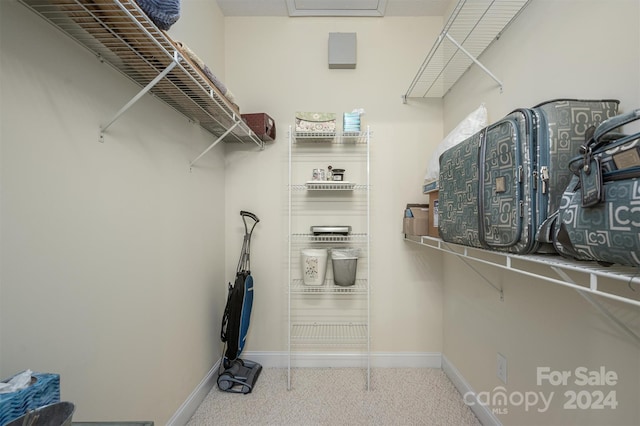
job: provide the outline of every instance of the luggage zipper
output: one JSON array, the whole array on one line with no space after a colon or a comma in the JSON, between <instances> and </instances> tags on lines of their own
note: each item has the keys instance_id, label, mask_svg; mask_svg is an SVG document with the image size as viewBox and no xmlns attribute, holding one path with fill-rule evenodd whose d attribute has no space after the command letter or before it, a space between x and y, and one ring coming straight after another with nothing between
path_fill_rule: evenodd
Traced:
<instances>
[{"instance_id":1,"label":"luggage zipper","mask_svg":"<svg viewBox=\"0 0 640 426\"><path fill-rule=\"evenodd\" d=\"M619 180L630 179L640 177L640 167L633 167L633 168L621 170L612 171L604 174L603 179L604 182L616 181Z\"/></svg>"},{"instance_id":2,"label":"luggage zipper","mask_svg":"<svg viewBox=\"0 0 640 426\"><path fill-rule=\"evenodd\" d=\"M540 177L542 185L542 193L545 194L547 193L549 178L549 171L547 166L542 166L540 169Z\"/></svg>"}]
</instances>

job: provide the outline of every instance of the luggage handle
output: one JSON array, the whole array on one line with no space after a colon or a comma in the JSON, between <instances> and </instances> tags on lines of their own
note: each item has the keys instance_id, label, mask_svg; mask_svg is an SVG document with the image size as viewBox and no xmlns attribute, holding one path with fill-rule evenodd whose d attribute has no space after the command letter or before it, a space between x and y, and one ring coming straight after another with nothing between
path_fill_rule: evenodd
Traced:
<instances>
[{"instance_id":1,"label":"luggage handle","mask_svg":"<svg viewBox=\"0 0 640 426\"><path fill-rule=\"evenodd\" d=\"M600 162L600 158L596 154L607 145L612 144L615 146L636 139L640 136L640 132L630 135L626 135L619 133L613 133L614 130L624 125L640 119L640 109L636 109L628 113L621 114L606 120L597 127L588 129L586 133L586 143L581 148L581 156L577 157L570 161L569 166L570 171L578 176L580 184L581 200L581 206L584 208L595 206L604 201L604 172L601 167Z\"/></svg>"},{"instance_id":2,"label":"luggage handle","mask_svg":"<svg viewBox=\"0 0 640 426\"><path fill-rule=\"evenodd\" d=\"M580 151L581 157L577 157L570 161L569 168L575 175L583 171L588 175L591 171L593 153L599 150L604 146L622 139L630 138L636 138L640 136L640 132L631 135L627 135L620 133L613 133L613 130L640 119L640 109L636 109L626 113L617 115L606 120L596 127L587 129L585 136L585 144L581 146Z\"/></svg>"},{"instance_id":3,"label":"luggage handle","mask_svg":"<svg viewBox=\"0 0 640 426\"><path fill-rule=\"evenodd\" d=\"M586 141L586 146L591 148L592 151L596 150L609 141L610 140L602 139L609 133L619 127L637 120L640 119L640 109L635 109L633 111L615 116L604 121L596 128L591 139Z\"/></svg>"}]
</instances>

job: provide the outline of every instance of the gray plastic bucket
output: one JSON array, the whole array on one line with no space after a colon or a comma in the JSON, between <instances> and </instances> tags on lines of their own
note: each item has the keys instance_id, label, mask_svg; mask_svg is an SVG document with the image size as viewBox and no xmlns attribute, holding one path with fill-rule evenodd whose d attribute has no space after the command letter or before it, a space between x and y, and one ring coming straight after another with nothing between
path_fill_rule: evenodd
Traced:
<instances>
[{"instance_id":1,"label":"gray plastic bucket","mask_svg":"<svg viewBox=\"0 0 640 426\"><path fill-rule=\"evenodd\" d=\"M33 410L28 411L25 415L6 424L5 426L20 426L24 425L35 426L72 426L72 418L75 408L74 404L70 402L59 402L52 404L46 405Z\"/></svg>"},{"instance_id":2,"label":"gray plastic bucket","mask_svg":"<svg viewBox=\"0 0 640 426\"><path fill-rule=\"evenodd\" d=\"M355 285L358 255L358 248L345 248L343 249L332 249L331 254L334 282L337 286L350 286Z\"/></svg>"}]
</instances>

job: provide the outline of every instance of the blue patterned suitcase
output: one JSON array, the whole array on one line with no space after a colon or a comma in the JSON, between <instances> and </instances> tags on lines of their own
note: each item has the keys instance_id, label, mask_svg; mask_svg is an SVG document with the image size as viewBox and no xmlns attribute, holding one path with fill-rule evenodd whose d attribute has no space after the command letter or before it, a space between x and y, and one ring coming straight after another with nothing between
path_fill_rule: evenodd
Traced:
<instances>
[{"instance_id":1,"label":"blue patterned suitcase","mask_svg":"<svg viewBox=\"0 0 640 426\"><path fill-rule=\"evenodd\" d=\"M454 243L472 246L481 246L478 234L478 152L484 133L479 132L444 152L440 158L439 188L438 205L438 230L442 239Z\"/></svg>"},{"instance_id":2,"label":"blue patterned suitcase","mask_svg":"<svg viewBox=\"0 0 640 426\"><path fill-rule=\"evenodd\" d=\"M584 142L587 129L616 114L618 100L569 100L563 99L546 102L529 109L518 109L447 151L440 157L439 230L442 240L470 246L521 254L553 249L551 245L538 242L538 230L550 214L558 208L561 196L572 175L567 166Z\"/></svg>"}]
</instances>

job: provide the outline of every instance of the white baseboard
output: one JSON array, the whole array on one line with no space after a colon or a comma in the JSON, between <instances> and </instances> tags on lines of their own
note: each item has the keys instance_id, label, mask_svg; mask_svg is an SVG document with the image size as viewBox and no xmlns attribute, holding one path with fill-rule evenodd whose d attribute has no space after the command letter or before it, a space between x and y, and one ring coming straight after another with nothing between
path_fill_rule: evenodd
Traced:
<instances>
[{"instance_id":1,"label":"white baseboard","mask_svg":"<svg viewBox=\"0 0 640 426\"><path fill-rule=\"evenodd\" d=\"M219 359L207 374L185 401L168 421L167 426L185 426L212 388L216 385L218 376L218 370L220 363Z\"/></svg>"},{"instance_id":2,"label":"white baseboard","mask_svg":"<svg viewBox=\"0 0 640 426\"><path fill-rule=\"evenodd\" d=\"M477 394L471 387L461 374L449 360L443 355L441 355L443 371L451 381L463 397L481 423L485 426L502 426L502 424L499 420L488 407L480 403L477 399Z\"/></svg>"}]
</instances>

